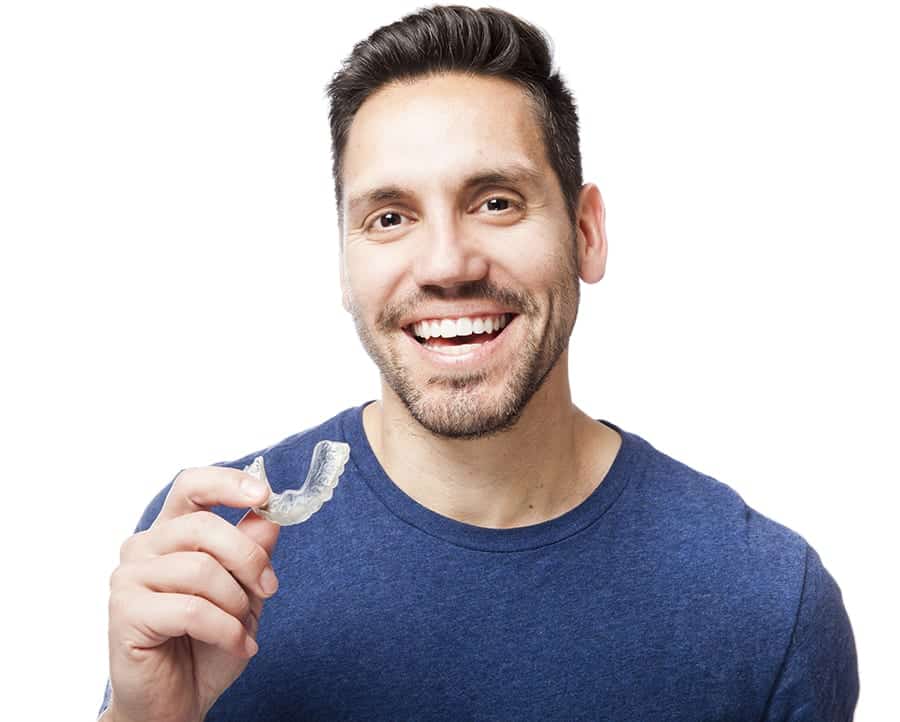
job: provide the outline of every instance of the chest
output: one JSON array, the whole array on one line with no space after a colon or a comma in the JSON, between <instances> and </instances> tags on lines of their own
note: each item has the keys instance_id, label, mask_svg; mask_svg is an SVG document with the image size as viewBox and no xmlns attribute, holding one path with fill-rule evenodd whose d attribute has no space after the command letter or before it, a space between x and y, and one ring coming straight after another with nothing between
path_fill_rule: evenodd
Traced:
<instances>
[{"instance_id":1,"label":"chest","mask_svg":"<svg viewBox=\"0 0 900 722\"><path fill-rule=\"evenodd\" d=\"M207 719L301 719L612 719L751 719L764 703L763 690L757 690L743 630L730 624L720 599L701 584L675 589L652 568L587 553L553 554L544 550L511 555L458 550L448 555L406 548L400 543L375 550L320 551L294 559L298 574L281 574L282 586L264 610L259 635L261 651Z\"/></svg>"}]
</instances>

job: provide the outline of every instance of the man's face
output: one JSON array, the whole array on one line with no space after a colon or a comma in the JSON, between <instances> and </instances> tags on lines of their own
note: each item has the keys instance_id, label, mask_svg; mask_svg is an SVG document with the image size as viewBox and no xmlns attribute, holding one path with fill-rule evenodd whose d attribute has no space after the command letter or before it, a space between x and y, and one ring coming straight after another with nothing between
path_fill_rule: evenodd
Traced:
<instances>
[{"instance_id":1,"label":"man's face","mask_svg":"<svg viewBox=\"0 0 900 722\"><path fill-rule=\"evenodd\" d=\"M383 87L363 104L352 122L344 158L344 225L342 279L345 307L350 311L364 347L380 369L384 381L419 423L434 433L452 438L475 438L511 428L564 351L575 320L579 297L578 262L575 235L557 179L547 160L532 104L518 86L505 80L449 74ZM495 327L498 315L504 328L487 332L488 318Z\"/></svg>"}]
</instances>

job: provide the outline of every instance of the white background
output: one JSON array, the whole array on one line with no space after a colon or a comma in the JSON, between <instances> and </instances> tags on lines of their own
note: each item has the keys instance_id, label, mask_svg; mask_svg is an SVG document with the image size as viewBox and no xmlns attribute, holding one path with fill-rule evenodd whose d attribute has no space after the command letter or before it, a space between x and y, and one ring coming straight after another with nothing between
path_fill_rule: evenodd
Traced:
<instances>
[{"instance_id":1,"label":"white background","mask_svg":"<svg viewBox=\"0 0 900 722\"><path fill-rule=\"evenodd\" d=\"M94 719L106 678L106 602L119 547L153 495L182 467L240 457L379 395L377 375L340 304L325 85L355 41L416 6L399 3L318 3L314 16L299 3L30 1L0 4L0 238L2 242L2 447L5 464L4 719ZM752 507L804 535L838 581L857 637L862 689L857 720L879 720L896 711L897 587L897 309L898 181L897 26L886 2L621 2L510 2L502 5L543 27L554 39L559 65L580 103L585 178L599 183L608 207L609 269L601 284L586 287L571 350L573 394L580 408L641 435L657 448L734 487Z\"/></svg>"}]
</instances>

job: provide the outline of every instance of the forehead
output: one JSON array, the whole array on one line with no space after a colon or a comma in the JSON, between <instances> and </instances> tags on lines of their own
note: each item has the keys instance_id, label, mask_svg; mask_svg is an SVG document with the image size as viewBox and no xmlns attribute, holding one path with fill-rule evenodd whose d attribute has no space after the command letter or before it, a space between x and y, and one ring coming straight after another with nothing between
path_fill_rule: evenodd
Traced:
<instances>
[{"instance_id":1,"label":"forehead","mask_svg":"<svg viewBox=\"0 0 900 722\"><path fill-rule=\"evenodd\" d=\"M344 199L368 188L397 183L423 189L454 183L484 169L514 165L529 166L543 174L552 173L545 157L543 142L533 103L521 86L504 79L456 74L446 74L393 83L378 90L363 103L351 124L343 161Z\"/></svg>"}]
</instances>

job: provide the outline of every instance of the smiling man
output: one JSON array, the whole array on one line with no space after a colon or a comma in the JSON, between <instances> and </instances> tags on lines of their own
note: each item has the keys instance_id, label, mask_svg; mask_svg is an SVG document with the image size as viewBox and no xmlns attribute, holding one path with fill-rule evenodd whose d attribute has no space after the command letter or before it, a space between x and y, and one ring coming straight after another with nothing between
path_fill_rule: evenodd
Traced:
<instances>
[{"instance_id":1,"label":"smiling man","mask_svg":"<svg viewBox=\"0 0 900 722\"><path fill-rule=\"evenodd\" d=\"M363 345L382 373L381 400L343 411L321 425L230 462L181 472L147 509L110 582L110 683L103 708L106 720L427 720L850 720L859 693L854 640L838 587L804 538L750 509L731 488L663 454L640 436L578 410L570 397L567 344L577 316L580 282L595 283L605 275L604 205L596 185L582 184L575 103L552 64L547 41L533 26L500 11L434 6L378 30L357 46L329 86L344 307L351 313ZM306 523L281 529L245 509L268 496L241 468L263 453L273 491L297 486L318 440L349 442L351 457L332 499Z\"/></svg>"},{"instance_id":2,"label":"smiling man","mask_svg":"<svg viewBox=\"0 0 900 722\"><path fill-rule=\"evenodd\" d=\"M538 103L508 78L448 72L394 82L373 92L354 114L342 147L336 146L343 235L342 278L345 306L352 314L364 346L382 373L382 402L365 408L363 419L368 439L392 480L413 499L446 516L484 527L519 527L559 517L593 492L621 445L617 431L584 415L571 402L567 372L567 345L577 314L580 277L591 283L602 278L606 253L602 202L596 186L587 185L568 200L544 148ZM355 78L339 77L333 86L336 97ZM347 113L353 100L335 105L335 113Z\"/></svg>"}]
</instances>

